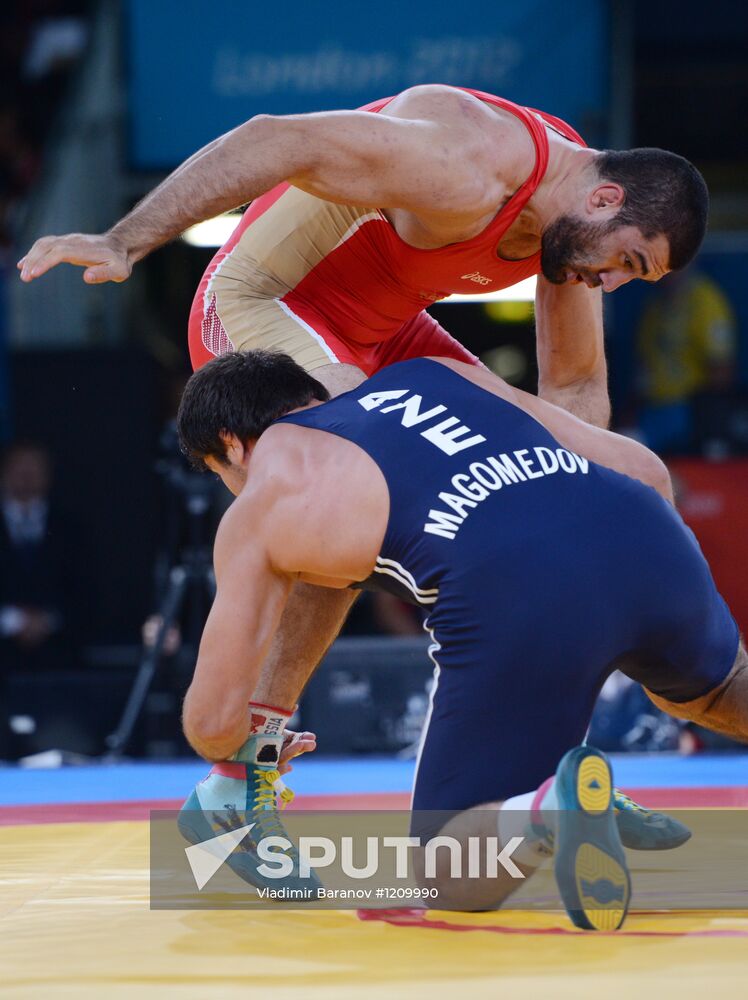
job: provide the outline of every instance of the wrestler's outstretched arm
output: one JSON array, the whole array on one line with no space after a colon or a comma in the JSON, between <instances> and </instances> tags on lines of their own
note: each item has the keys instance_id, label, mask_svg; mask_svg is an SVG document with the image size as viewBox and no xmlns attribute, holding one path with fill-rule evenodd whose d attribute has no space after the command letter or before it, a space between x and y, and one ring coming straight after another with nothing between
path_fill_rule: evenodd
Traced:
<instances>
[{"instance_id":1,"label":"wrestler's outstretched arm","mask_svg":"<svg viewBox=\"0 0 748 1000\"><path fill-rule=\"evenodd\" d=\"M345 204L401 208L437 219L474 222L487 212L491 216L507 194L500 176L516 172L517 145L496 129L496 116L474 96L453 88L433 85L411 89L398 99L398 114L340 111L288 116L258 115L199 150L167 178L109 231L103 235L74 234L41 237L18 264L23 281L31 281L63 261L85 267L84 280L90 283L126 280L134 263L196 223L246 203L286 181L327 200Z\"/></svg>"}]
</instances>

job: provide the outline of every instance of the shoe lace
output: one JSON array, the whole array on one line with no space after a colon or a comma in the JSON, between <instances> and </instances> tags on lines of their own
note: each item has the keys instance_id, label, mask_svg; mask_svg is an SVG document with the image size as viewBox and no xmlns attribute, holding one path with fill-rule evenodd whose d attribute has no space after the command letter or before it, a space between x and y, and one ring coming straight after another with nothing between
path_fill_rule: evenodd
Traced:
<instances>
[{"instance_id":1,"label":"shoe lace","mask_svg":"<svg viewBox=\"0 0 748 1000\"><path fill-rule=\"evenodd\" d=\"M614 807L619 810L626 810L642 812L646 812L649 811L645 809L620 790L616 789L614 795Z\"/></svg>"},{"instance_id":2,"label":"shoe lace","mask_svg":"<svg viewBox=\"0 0 748 1000\"><path fill-rule=\"evenodd\" d=\"M256 820L261 826L263 833L286 835L282 824L278 816L278 799L280 799L280 810L284 809L294 798L294 792L283 783L278 770L266 770L256 767L253 772L255 802L252 813L259 813Z\"/></svg>"},{"instance_id":3,"label":"shoe lace","mask_svg":"<svg viewBox=\"0 0 748 1000\"><path fill-rule=\"evenodd\" d=\"M284 784L277 769L269 770L254 767L252 771L254 783L254 804L251 811L254 822L262 835L277 834L286 838L287 834L278 816L277 799L281 799L280 810L284 809L295 797L294 792ZM224 807L224 814L214 812L211 817L215 827L226 832L238 829L247 823L247 814L240 815L237 811L235 805L227 803ZM251 851L256 839L252 836L245 839L238 847L238 851ZM251 781L249 772L246 781ZM294 847L290 854L295 854Z\"/></svg>"}]
</instances>

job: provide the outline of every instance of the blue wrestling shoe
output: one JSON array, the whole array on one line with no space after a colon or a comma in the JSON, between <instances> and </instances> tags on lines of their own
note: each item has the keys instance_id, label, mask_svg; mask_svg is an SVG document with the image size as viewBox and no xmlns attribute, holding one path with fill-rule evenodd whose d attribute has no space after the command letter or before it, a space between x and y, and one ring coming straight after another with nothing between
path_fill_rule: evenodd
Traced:
<instances>
[{"instance_id":1,"label":"blue wrestling shoe","mask_svg":"<svg viewBox=\"0 0 748 1000\"><path fill-rule=\"evenodd\" d=\"M241 760L217 763L206 778L197 785L179 812L178 825L181 834L190 844L199 844L234 829L253 824L253 828L230 854L226 862L237 875L256 889L302 889L310 893L297 899L316 899L320 882L313 870L309 877L300 878L298 853L294 845L283 853L293 861L293 872L285 878L269 878L258 871L262 862L256 851L258 841L267 836L281 836L292 842L279 817L278 798L282 809L293 797L293 792L282 783L277 767L283 741L283 734L269 736L260 734L249 738L240 751Z\"/></svg>"},{"instance_id":2,"label":"blue wrestling shoe","mask_svg":"<svg viewBox=\"0 0 748 1000\"><path fill-rule=\"evenodd\" d=\"M639 805L618 789L614 789L614 805L616 821L623 846L635 850L670 850L680 846L691 838L691 830L678 820L664 813L649 810Z\"/></svg>"},{"instance_id":3,"label":"blue wrestling shoe","mask_svg":"<svg viewBox=\"0 0 748 1000\"><path fill-rule=\"evenodd\" d=\"M611 769L604 753L588 746L580 746L569 751L562 759L556 772L554 788L557 801L556 824L554 840L554 873L563 903L573 923L582 929L611 931L620 928L627 914L631 891L630 878L616 820Z\"/></svg>"}]
</instances>

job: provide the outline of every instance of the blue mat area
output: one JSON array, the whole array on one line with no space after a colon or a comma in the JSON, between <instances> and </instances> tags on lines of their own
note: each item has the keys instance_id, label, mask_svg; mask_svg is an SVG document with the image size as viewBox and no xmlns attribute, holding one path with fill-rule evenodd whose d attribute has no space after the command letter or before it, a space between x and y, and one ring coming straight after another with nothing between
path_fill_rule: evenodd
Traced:
<instances>
[{"instance_id":1,"label":"blue mat area","mask_svg":"<svg viewBox=\"0 0 748 1000\"><path fill-rule=\"evenodd\" d=\"M198 761L173 763L137 763L63 768L56 770L27 770L10 767L0 769L0 805L23 805L39 803L94 802L183 798L207 772L207 764ZM652 755L613 755L612 760L617 784L624 787L668 787L741 786L748 784L748 755L698 755L690 758L656 753ZM353 758L339 759L311 758L295 766L288 782L298 794L407 792L410 788L415 763L384 758Z\"/></svg>"},{"instance_id":2,"label":"blue mat area","mask_svg":"<svg viewBox=\"0 0 748 1000\"><path fill-rule=\"evenodd\" d=\"M185 798L193 786L207 774L209 767L204 761L171 763L125 763L114 765L71 767L54 770L34 770L7 768L0 770L0 805L22 805L38 803L93 802ZM327 759L310 760L296 766L287 781L297 794L328 794L358 792L399 792L409 790L413 771L413 763L384 758L353 759Z\"/></svg>"}]
</instances>

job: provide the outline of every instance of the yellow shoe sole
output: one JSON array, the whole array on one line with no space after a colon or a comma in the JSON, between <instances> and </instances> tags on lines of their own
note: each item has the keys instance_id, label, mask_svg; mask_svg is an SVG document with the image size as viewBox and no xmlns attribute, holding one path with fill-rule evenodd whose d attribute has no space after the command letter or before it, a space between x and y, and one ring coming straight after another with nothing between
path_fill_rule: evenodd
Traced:
<instances>
[{"instance_id":1,"label":"yellow shoe sole","mask_svg":"<svg viewBox=\"0 0 748 1000\"><path fill-rule=\"evenodd\" d=\"M608 762L603 753L583 745L567 753L559 765L556 775L556 790L559 806L554 865L557 884L567 912L575 925L588 930L611 931L618 929L624 923L630 900L630 879L614 813L612 776Z\"/></svg>"}]
</instances>

